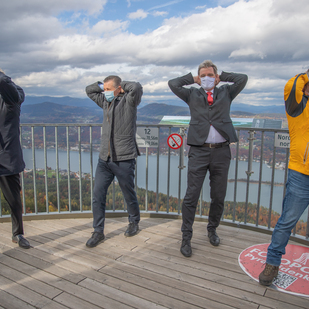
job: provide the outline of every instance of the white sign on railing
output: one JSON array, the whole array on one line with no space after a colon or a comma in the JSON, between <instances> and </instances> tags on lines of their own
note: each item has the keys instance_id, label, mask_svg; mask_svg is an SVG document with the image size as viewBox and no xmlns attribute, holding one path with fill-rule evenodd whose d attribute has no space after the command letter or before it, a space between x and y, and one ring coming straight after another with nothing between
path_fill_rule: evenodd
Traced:
<instances>
[{"instance_id":1,"label":"white sign on railing","mask_svg":"<svg viewBox=\"0 0 309 309\"><path fill-rule=\"evenodd\" d=\"M159 132L159 128L147 127L137 127L136 140L139 148L140 147L159 147L158 140Z\"/></svg>"},{"instance_id":2,"label":"white sign on railing","mask_svg":"<svg viewBox=\"0 0 309 309\"><path fill-rule=\"evenodd\" d=\"M275 147L288 148L290 147L290 137L288 133L275 133Z\"/></svg>"}]
</instances>

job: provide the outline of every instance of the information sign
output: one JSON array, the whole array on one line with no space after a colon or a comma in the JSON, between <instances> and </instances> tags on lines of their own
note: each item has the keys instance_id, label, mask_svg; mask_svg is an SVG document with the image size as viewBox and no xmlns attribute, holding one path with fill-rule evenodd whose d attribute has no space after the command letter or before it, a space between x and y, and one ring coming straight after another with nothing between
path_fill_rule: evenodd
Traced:
<instances>
[{"instance_id":1,"label":"information sign","mask_svg":"<svg viewBox=\"0 0 309 309\"><path fill-rule=\"evenodd\" d=\"M289 148L290 146L290 137L288 133L275 133L275 147L285 148Z\"/></svg>"},{"instance_id":2,"label":"information sign","mask_svg":"<svg viewBox=\"0 0 309 309\"><path fill-rule=\"evenodd\" d=\"M146 127L137 127L136 139L138 146L139 147L159 147L158 143L159 129L160 128Z\"/></svg>"}]
</instances>

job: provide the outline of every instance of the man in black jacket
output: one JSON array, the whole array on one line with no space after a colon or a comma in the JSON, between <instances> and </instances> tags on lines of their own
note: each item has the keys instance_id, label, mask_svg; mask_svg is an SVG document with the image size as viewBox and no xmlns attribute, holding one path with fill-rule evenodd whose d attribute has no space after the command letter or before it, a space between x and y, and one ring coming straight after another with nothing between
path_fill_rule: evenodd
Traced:
<instances>
[{"instance_id":1,"label":"man in black jacket","mask_svg":"<svg viewBox=\"0 0 309 309\"><path fill-rule=\"evenodd\" d=\"M191 256L192 252L191 246L192 228L195 216L196 208L200 193L207 171L209 171L211 204L208 219L209 222L207 227L208 235L211 244L215 246L219 246L220 240L215 230L219 225L223 211L227 185L227 179L231 156L229 144L238 141L237 136L230 117L230 106L233 99L242 91L246 84L247 80L247 76L243 74L222 72L220 76L217 73L217 68L209 59L199 65L198 72L198 76L193 77L191 73L184 76L169 81L169 86L173 93L189 105L191 117L187 140L187 144L190 145L188 168L188 182L186 194L183 201L182 210L182 238L181 253L187 257ZM232 83L217 87L216 86L220 81ZM201 88L193 87L183 87L197 83Z\"/></svg>"},{"instance_id":2,"label":"man in black jacket","mask_svg":"<svg viewBox=\"0 0 309 309\"><path fill-rule=\"evenodd\" d=\"M86 92L89 98L94 101L97 105L103 109L103 116L102 133L99 160L96 171L93 199L93 225L94 231L91 238L86 243L86 247L94 247L104 240L104 229L106 198L107 191L115 176L116 176L125 199L127 206L129 217L129 224L125 234L126 238L137 234L139 229L140 213L136 193L134 189L135 158L139 155L139 150L136 141L136 129L137 107L140 103L143 92L141 84L137 82L121 81L120 77L116 76L109 76L104 79L104 83L100 82L96 82L86 87Z\"/></svg>"},{"instance_id":3,"label":"man in black jacket","mask_svg":"<svg viewBox=\"0 0 309 309\"><path fill-rule=\"evenodd\" d=\"M12 230L12 241L19 244L20 247L26 249L30 248L30 244L23 236L22 205L20 195L21 188L20 183L19 173L23 171L25 166L19 138L20 132L19 128L20 122L20 108L25 96L23 89L13 83L10 78L0 69L0 187L6 200L11 208Z\"/></svg>"}]
</instances>

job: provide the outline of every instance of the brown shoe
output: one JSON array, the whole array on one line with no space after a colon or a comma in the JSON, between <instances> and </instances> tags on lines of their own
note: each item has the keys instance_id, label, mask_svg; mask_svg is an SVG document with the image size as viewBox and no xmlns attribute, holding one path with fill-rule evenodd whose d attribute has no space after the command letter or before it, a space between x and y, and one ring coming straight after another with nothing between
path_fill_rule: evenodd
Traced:
<instances>
[{"instance_id":1,"label":"brown shoe","mask_svg":"<svg viewBox=\"0 0 309 309\"><path fill-rule=\"evenodd\" d=\"M259 278L259 282L261 285L270 286L275 278L277 277L279 270L279 266L274 266L266 263L264 270L260 273Z\"/></svg>"}]
</instances>

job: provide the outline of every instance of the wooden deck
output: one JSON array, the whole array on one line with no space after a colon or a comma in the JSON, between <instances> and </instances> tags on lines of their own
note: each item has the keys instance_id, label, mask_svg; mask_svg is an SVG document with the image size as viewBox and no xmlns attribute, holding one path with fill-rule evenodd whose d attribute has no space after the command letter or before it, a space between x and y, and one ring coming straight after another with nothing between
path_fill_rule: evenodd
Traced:
<instances>
[{"instance_id":1,"label":"wooden deck","mask_svg":"<svg viewBox=\"0 0 309 309\"><path fill-rule=\"evenodd\" d=\"M254 244L269 242L271 236L251 231L220 225L218 232L222 243L218 248L210 245L206 236L206 222L194 222L194 237L192 241L193 253L191 258L184 258L180 252L180 230L181 220L154 218L142 218L140 225L141 231L136 237L125 238L123 234L127 225L127 218L107 218L106 223L106 241L95 248L89 249L84 245L92 231L92 219L72 219L24 221L26 236L33 248L26 250L21 249L11 242L11 222L0 223L0 308L17 309L37 308L52 309L71 308L75 309L112 308L175 308L179 309L198 308L215 308L222 309L229 308L258 309L273 308L308 308L309 299L292 295L261 286L242 271L238 264L238 256L242 250Z\"/></svg>"}]
</instances>

